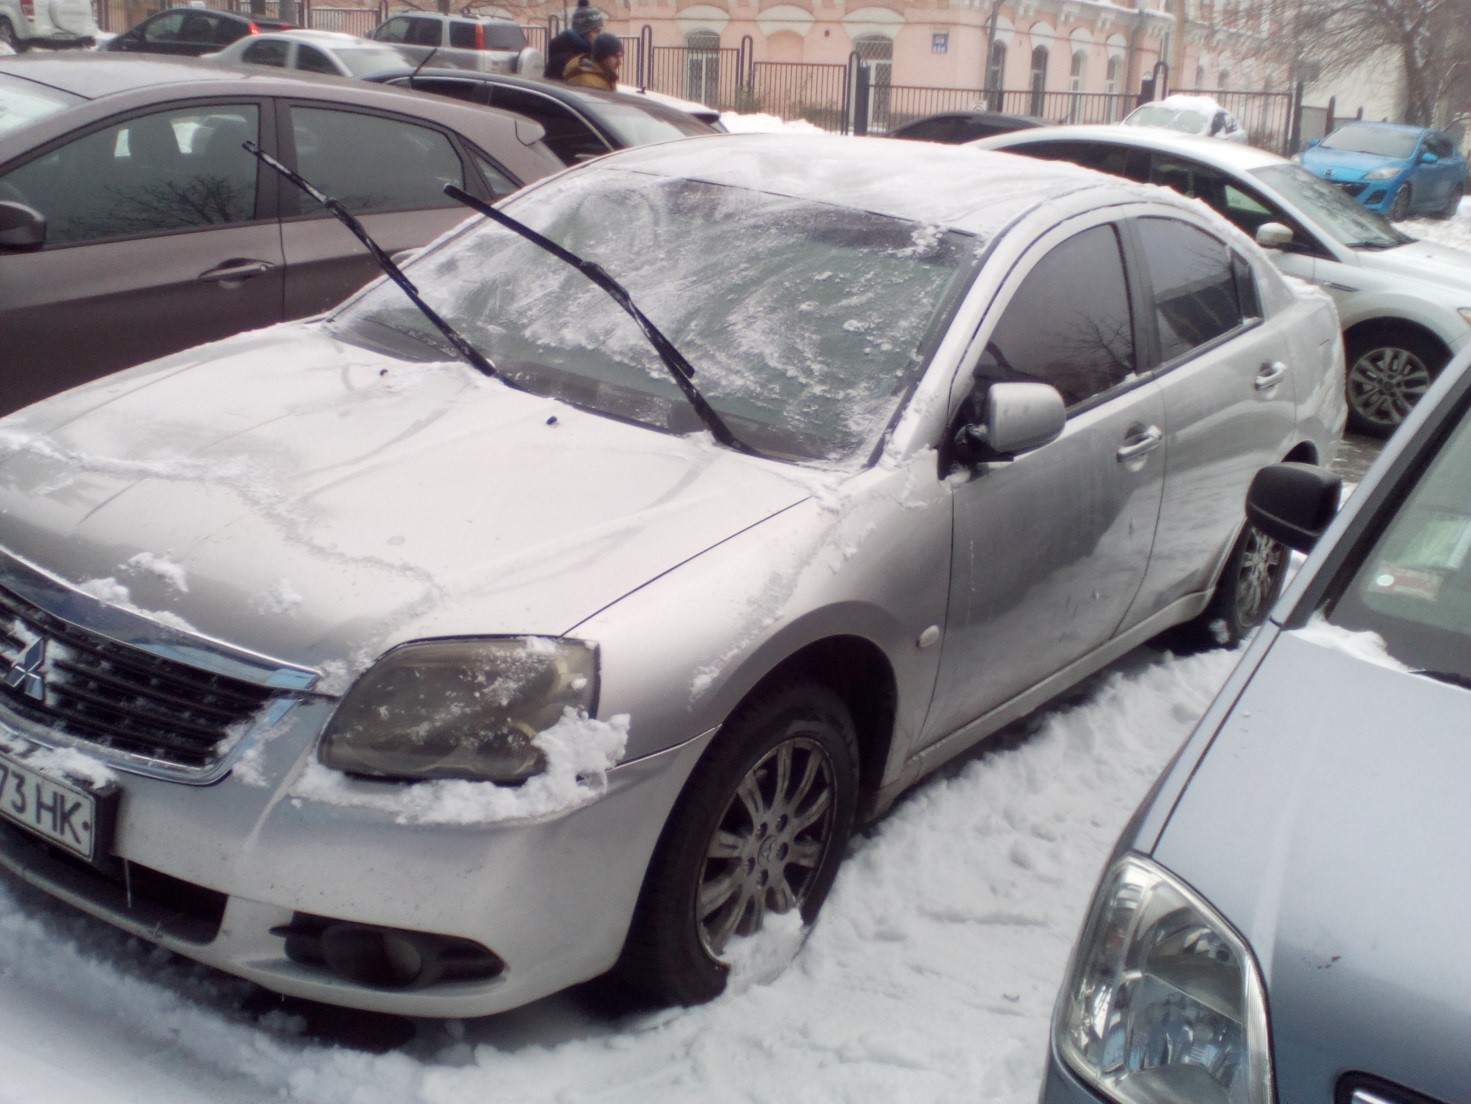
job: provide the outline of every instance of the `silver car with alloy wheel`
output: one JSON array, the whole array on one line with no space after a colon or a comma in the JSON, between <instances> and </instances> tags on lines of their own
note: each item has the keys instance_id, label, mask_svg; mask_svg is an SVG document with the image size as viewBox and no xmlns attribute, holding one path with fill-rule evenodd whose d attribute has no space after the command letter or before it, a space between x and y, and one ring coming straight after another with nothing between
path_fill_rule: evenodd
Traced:
<instances>
[{"instance_id":1,"label":"silver car with alloy wheel","mask_svg":"<svg viewBox=\"0 0 1471 1104\"><path fill-rule=\"evenodd\" d=\"M1272 460L1328 461L1345 420L1336 315L1325 296L1290 288L1256 246L1197 205L1073 167L949 147L804 135L717 136L627 150L548 178L423 252L407 269L427 312L382 280L322 320L278 326L157 361L43 402L0 423L0 761L26 797L0 816L0 865L115 926L285 994L433 1017L495 1013L604 973L656 1001L695 1003L721 991L734 940L756 935L771 912L816 917L852 833L921 777L1135 646L1170 628L1233 642L1259 622L1283 579L1284 549L1242 522L1250 473Z\"/></svg>"},{"instance_id":2,"label":"silver car with alloy wheel","mask_svg":"<svg viewBox=\"0 0 1471 1104\"><path fill-rule=\"evenodd\" d=\"M1321 287L1332 296L1340 314L1347 360L1346 390L1353 429L1384 437L1400 424L1452 355L1471 344L1471 251L1413 238L1333 185L1277 155L1241 145L1120 127L1072 126L1001 135L978 145L1041 158L1067 160L1137 180L1162 185L1205 202L1267 248L1282 271Z\"/></svg>"}]
</instances>

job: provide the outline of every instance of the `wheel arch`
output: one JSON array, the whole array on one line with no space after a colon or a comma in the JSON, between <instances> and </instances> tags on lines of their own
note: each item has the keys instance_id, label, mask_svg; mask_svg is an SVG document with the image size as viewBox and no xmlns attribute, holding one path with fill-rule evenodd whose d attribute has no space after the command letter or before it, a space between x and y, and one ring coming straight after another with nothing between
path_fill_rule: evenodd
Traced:
<instances>
[{"instance_id":1,"label":"wheel arch","mask_svg":"<svg viewBox=\"0 0 1471 1104\"><path fill-rule=\"evenodd\" d=\"M1445 360L1449 360L1452 350L1438 332L1423 324L1407 318L1392 316L1379 316L1358 321L1345 328L1343 334L1345 349L1360 340L1371 340L1392 337L1414 336L1433 343L1444 355Z\"/></svg>"}]
</instances>

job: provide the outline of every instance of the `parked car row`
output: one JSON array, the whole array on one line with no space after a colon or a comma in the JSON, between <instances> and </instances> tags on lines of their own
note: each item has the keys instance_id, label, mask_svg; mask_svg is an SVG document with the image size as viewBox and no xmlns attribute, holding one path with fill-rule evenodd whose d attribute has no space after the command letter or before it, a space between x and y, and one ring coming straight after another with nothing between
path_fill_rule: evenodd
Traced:
<instances>
[{"instance_id":1,"label":"parked car row","mask_svg":"<svg viewBox=\"0 0 1471 1104\"><path fill-rule=\"evenodd\" d=\"M623 150L530 184L412 260L406 274L439 316L430 320L390 282L375 283L323 318L250 333L110 376L15 414L0 468L0 599L12 627L0 643L0 762L39 800L80 810L66 825L0 812L0 864L120 927L279 991L361 1007L454 1017L505 1009L611 970L630 988L667 1002L702 1001L722 989L731 940L794 908L815 917L852 831L916 780L1138 644L1176 626L1235 641L1262 620L1285 575L1284 546L1245 525L1240 504L1253 471L1274 460L1327 461L1343 426L1342 353L1332 304L1286 283L1263 252L1198 203L1077 168L940 146L802 135L711 135ZM277 120L256 133L309 177L331 173L334 127L310 126L308 87L341 93L343 82L212 69L217 95L191 88L189 118L165 117L163 156L208 157L227 121ZM460 169L473 202L499 193L465 171L498 141L543 151L539 127L488 108L351 85L363 116L447 112L418 120L454 150L432 183ZM115 171L155 141L147 98L123 115L75 93L18 134L48 152L68 148L65 110L90 112ZM256 167L254 210L282 211L287 185ZM42 749L82 751L102 774L58 773ZM272 232L344 235L296 207ZM162 61L148 96L202 67ZM392 166L435 164L423 149L377 158ZM61 58L4 65L52 65L51 90L74 71Z\"/></svg>"}]
</instances>

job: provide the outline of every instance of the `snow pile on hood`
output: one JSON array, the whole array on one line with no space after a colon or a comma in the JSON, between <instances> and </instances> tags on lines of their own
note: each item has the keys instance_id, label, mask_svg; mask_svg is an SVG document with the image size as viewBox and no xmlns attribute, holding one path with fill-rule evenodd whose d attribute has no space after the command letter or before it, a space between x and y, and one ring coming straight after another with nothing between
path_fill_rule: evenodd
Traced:
<instances>
[{"instance_id":1,"label":"snow pile on hood","mask_svg":"<svg viewBox=\"0 0 1471 1104\"><path fill-rule=\"evenodd\" d=\"M821 133L821 128L805 120L784 120L777 116L766 114L741 114L734 112L722 112L720 118L721 123L729 133L761 133L783 131Z\"/></svg>"},{"instance_id":2,"label":"snow pile on hood","mask_svg":"<svg viewBox=\"0 0 1471 1104\"><path fill-rule=\"evenodd\" d=\"M1366 662L1400 672L1406 672L1411 669L1389 654L1383 640L1377 633L1366 631L1354 631L1330 623L1318 612L1295 634L1303 639L1344 653Z\"/></svg>"},{"instance_id":3,"label":"snow pile on hood","mask_svg":"<svg viewBox=\"0 0 1471 1104\"><path fill-rule=\"evenodd\" d=\"M629 726L628 714L616 715L603 722L568 710L554 726L538 734L533 741L546 754L546 770L516 787L464 780L438 780L403 786L359 783L313 759L290 790L290 797L334 805L377 810L394 814L399 823L476 825L537 819L567 812L597 800L606 790L606 773L624 756Z\"/></svg>"}]
</instances>

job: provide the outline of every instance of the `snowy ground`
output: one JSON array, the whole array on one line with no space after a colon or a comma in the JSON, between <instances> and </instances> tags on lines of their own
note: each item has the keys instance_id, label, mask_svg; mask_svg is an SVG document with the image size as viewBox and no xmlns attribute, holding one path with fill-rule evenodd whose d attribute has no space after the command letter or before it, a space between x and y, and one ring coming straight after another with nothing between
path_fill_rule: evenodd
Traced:
<instances>
[{"instance_id":1,"label":"snowy ground","mask_svg":"<svg viewBox=\"0 0 1471 1104\"><path fill-rule=\"evenodd\" d=\"M903 1102L993 1101L1021 1104L1035 1100L1053 997L1096 876L1128 815L1223 681L1235 657L1224 652L1175 659L1145 649L1128 657L1068 702L1032 719L1000 750L970 759L920 787L853 846L819 924L800 948L790 929L758 943L730 993L706 1007L609 1022L567 995L485 1021L411 1024L412 1039L381 1054L345 1041L400 1025L349 1015L333 1030L312 1029L297 1009L282 1010L246 984L170 956L72 912L8 878L0 878L0 1104L231 1104L275 1099L323 1104L599 1104ZM1407 222L1406 231L1471 248L1471 206L1450 222Z\"/></svg>"}]
</instances>

